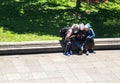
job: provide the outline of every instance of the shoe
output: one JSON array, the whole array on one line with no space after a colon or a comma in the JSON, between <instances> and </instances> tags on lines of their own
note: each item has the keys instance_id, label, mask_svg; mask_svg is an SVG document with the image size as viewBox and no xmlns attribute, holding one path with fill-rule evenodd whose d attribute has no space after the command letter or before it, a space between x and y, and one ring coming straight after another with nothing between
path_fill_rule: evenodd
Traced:
<instances>
[{"instance_id":1,"label":"shoe","mask_svg":"<svg viewBox=\"0 0 120 83\"><path fill-rule=\"evenodd\" d=\"M93 49L90 49L89 52L91 53L95 53Z\"/></svg>"},{"instance_id":2,"label":"shoe","mask_svg":"<svg viewBox=\"0 0 120 83\"><path fill-rule=\"evenodd\" d=\"M86 51L86 55L89 55L89 51Z\"/></svg>"},{"instance_id":3,"label":"shoe","mask_svg":"<svg viewBox=\"0 0 120 83\"><path fill-rule=\"evenodd\" d=\"M69 51L69 54L72 55L74 53L71 51Z\"/></svg>"},{"instance_id":4,"label":"shoe","mask_svg":"<svg viewBox=\"0 0 120 83\"><path fill-rule=\"evenodd\" d=\"M83 50L80 50L79 53L79 55L82 55L83 54Z\"/></svg>"},{"instance_id":5,"label":"shoe","mask_svg":"<svg viewBox=\"0 0 120 83\"><path fill-rule=\"evenodd\" d=\"M69 56L71 54L68 52L64 52L64 55Z\"/></svg>"}]
</instances>

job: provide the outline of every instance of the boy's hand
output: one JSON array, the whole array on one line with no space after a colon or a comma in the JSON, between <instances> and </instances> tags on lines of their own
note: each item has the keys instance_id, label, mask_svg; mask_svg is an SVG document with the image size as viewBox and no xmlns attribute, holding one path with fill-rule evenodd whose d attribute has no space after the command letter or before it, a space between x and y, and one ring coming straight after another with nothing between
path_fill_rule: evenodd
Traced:
<instances>
[{"instance_id":1,"label":"boy's hand","mask_svg":"<svg viewBox=\"0 0 120 83\"><path fill-rule=\"evenodd\" d=\"M74 35L73 35L69 38L74 38L76 36Z\"/></svg>"},{"instance_id":2,"label":"boy's hand","mask_svg":"<svg viewBox=\"0 0 120 83\"><path fill-rule=\"evenodd\" d=\"M88 36L86 37L89 39L92 37Z\"/></svg>"}]
</instances>

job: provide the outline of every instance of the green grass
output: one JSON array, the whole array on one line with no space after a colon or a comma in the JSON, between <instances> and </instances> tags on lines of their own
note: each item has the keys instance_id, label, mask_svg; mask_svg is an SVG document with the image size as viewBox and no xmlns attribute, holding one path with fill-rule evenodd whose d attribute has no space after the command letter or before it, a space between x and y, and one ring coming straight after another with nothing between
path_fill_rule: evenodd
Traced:
<instances>
[{"instance_id":1,"label":"green grass","mask_svg":"<svg viewBox=\"0 0 120 83\"><path fill-rule=\"evenodd\" d=\"M69 0L66 2L63 1L65 0L51 0L51 2L46 0L25 0L27 1L19 0L1 0L0 7L0 41L4 42L13 41L29 41L54 40L58 40L60 39L59 34L59 30L63 27L67 25L70 26L75 23L80 23L84 22L85 23L90 22L96 34L96 38L116 37L120 37L120 12L120 6L118 0L115 1L117 2L112 2L96 4L85 3L81 3L81 7L77 11L75 8L75 2L70 2L70 0Z\"/></svg>"},{"instance_id":2,"label":"green grass","mask_svg":"<svg viewBox=\"0 0 120 83\"><path fill-rule=\"evenodd\" d=\"M0 29L0 34L1 32L0 37L0 41L3 42L9 42L9 41L13 42L17 42L20 41L18 42L25 41L35 41L48 40L60 40L60 37L58 37L50 35L40 35L33 33L35 34L29 34L31 33L27 34L29 33L21 34L19 34L11 32L12 31L3 30L2 26Z\"/></svg>"}]
</instances>

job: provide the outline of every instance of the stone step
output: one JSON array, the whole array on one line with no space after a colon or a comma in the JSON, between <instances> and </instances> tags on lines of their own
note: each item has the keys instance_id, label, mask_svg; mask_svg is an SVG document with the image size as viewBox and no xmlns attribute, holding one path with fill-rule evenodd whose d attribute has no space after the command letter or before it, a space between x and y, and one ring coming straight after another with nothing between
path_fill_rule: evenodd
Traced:
<instances>
[{"instance_id":1,"label":"stone step","mask_svg":"<svg viewBox=\"0 0 120 83\"><path fill-rule=\"evenodd\" d=\"M62 46L61 45L59 40L55 40L57 41L43 41L27 42L1 42L0 45L0 55L7 54L20 54L35 53L42 53L57 52L62 52L63 50ZM115 49L120 49L120 38L105 38L107 39L102 38L100 39L95 39L95 50L100 50Z\"/></svg>"}]
</instances>

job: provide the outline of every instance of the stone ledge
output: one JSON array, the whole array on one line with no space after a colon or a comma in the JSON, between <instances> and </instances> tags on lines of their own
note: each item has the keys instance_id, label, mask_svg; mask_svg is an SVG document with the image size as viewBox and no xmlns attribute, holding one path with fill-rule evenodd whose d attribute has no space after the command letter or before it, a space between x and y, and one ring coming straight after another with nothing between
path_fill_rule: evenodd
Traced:
<instances>
[{"instance_id":1,"label":"stone ledge","mask_svg":"<svg viewBox=\"0 0 120 83\"><path fill-rule=\"evenodd\" d=\"M0 55L7 54L22 54L37 53L42 53L57 52L62 52L63 50L62 46L61 45L59 40L54 40L56 41L43 41L27 42L1 42L0 45ZM95 39L95 50L103 50L116 49L120 49L120 38L98 38L100 39Z\"/></svg>"}]
</instances>

